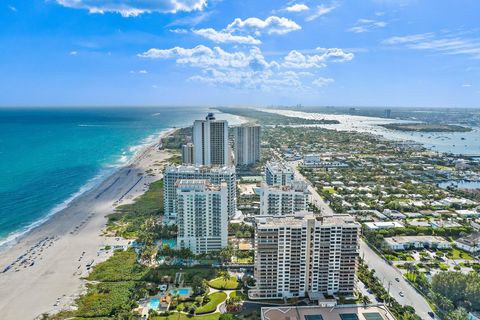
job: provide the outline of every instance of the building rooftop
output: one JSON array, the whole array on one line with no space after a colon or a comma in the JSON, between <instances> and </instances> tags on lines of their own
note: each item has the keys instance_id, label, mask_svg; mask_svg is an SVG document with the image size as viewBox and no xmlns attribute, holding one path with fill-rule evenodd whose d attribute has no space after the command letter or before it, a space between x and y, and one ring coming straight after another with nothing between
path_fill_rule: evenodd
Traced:
<instances>
[{"instance_id":1,"label":"building rooftop","mask_svg":"<svg viewBox=\"0 0 480 320\"><path fill-rule=\"evenodd\" d=\"M457 242L472 246L480 246L480 233L473 233L469 235L458 239L456 240Z\"/></svg>"},{"instance_id":2,"label":"building rooftop","mask_svg":"<svg viewBox=\"0 0 480 320\"><path fill-rule=\"evenodd\" d=\"M329 225L353 225L360 226L355 221L353 217L347 214L338 214L326 216L315 215L312 213L304 211L305 212L299 212L293 215L258 216L256 219L258 229L259 228L273 228L282 226L299 227L303 225L307 220L316 220L322 225L328 226Z\"/></svg>"},{"instance_id":3,"label":"building rooftop","mask_svg":"<svg viewBox=\"0 0 480 320\"><path fill-rule=\"evenodd\" d=\"M304 181L298 180L294 180L291 184L287 185L275 185L271 186L265 183L262 183L262 188L274 191L282 191L286 192L295 191L304 192L310 194L308 190L308 184Z\"/></svg>"},{"instance_id":4,"label":"building rooftop","mask_svg":"<svg viewBox=\"0 0 480 320\"><path fill-rule=\"evenodd\" d=\"M267 162L266 167L270 170L274 172L278 172L293 173L293 169L290 166L283 162Z\"/></svg>"},{"instance_id":5,"label":"building rooftop","mask_svg":"<svg viewBox=\"0 0 480 320\"><path fill-rule=\"evenodd\" d=\"M405 244L415 242L424 242L445 243L449 243L448 241L441 237L437 236L395 236L397 237L386 238L384 239L387 243L392 244Z\"/></svg>"},{"instance_id":6,"label":"building rooftop","mask_svg":"<svg viewBox=\"0 0 480 320\"><path fill-rule=\"evenodd\" d=\"M274 307L261 307L261 319L264 320L326 320L393 320L395 319L386 307L382 305L374 306L350 306L337 306L333 307L329 306L324 307L320 306L296 306Z\"/></svg>"},{"instance_id":7,"label":"building rooftop","mask_svg":"<svg viewBox=\"0 0 480 320\"><path fill-rule=\"evenodd\" d=\"M220 173L235 174L235 167L233 166L225 166L221 167L217 166L204 166L182 165L178 165L176 166L168 166L165 171L165 173L171 173L175 172L184 173L193 173L197 172L204 173L209 172L216 173Z\"/></svg>"},{"instance_id":8,"label":"building rooftop","mask_svg":"<svg viewBox=\"0 0 480 320\"><path fill-rule=\"evenodd\" d=\"M177 180L176 185L179 190L184 191L216 191L220 190L220 186L215 184L211 184L208 179L179 179L181 180Z\"/></svg>"}]
</instances>

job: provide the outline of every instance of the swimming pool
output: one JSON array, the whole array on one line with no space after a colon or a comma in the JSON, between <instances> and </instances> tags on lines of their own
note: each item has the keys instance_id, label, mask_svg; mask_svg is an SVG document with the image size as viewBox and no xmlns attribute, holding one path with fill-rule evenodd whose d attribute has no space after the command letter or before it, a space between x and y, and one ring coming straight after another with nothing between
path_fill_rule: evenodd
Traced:
<instances>
[{"instance_id":1,"label":"swimming pool","mask_svg":"<svg viewBox=\"0 0 480 320\"><path fill-rule=\"evenodd\" d=\"M158 309L160 303L160 299L158 298L152 298L149 300L148 307L149 309L156 310Z\"/></svg>"},{"instance_id":2,"label":"swimming pool","mask_svg":"<svg viewBox=\"0 0 480 320\"><path fill-rule=\"evenodd\" d=\"M173 295L177 295L175 294L182 295L188 295L190 290L187 288L181 288L176 290L172 290L169 292Z\"/></svg>"}]
</instances>

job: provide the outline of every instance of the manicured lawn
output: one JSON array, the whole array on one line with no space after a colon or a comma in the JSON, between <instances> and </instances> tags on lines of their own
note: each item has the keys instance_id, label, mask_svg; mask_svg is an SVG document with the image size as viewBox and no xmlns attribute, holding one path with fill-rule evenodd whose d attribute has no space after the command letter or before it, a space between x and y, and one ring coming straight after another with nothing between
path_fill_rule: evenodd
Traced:
<instances>
[{"instance_id":1,"label":"manicured lawn","mask_svg":"<svg viewBox=\"0 0 480 320\"><path fill-rule=\"evenodd\" d=\"M336 192L336 190L332 187L324 187L322 190L331 194L337 193Z\"/></svg>"},{"instance_id":2,"label":"manicured lawn","mask_svg":"<svg viewBox=\"0 0 480 320\"><path fill-rule=\"evenodd\" d=\"M238 287L238 282L236 277L233 276L232 275L228 281L226 281L222 278L217 278L212 280L208 282L208 285L213 288L221 290L228 289L228 290L235 289Z\"/></svg>"},{"instance_id":3,"label":"manicured lawn","mask_svg":"<svg viewBox=\"0 0 480 320\"><path fill-rule=\"evenodd\" d=\"M168 316L158 316L151 318L154 320L183 320L192 319L211 320L218 320L220 316L220 313L217 313L205 315L198 315L192 316L183 314L179 314L175 312L175 313L172 314Z\"/></svg>"},{"instance_id":4,"label":"manicured lawn","mask_svg":"<svg viewBox=\"0 0 480 320\"><path fill-rule=\"evenodd\" d=\"M206 304L202 306L197 308L195 312L196 314L200 314L209 313L215 311L217 306L221 303L226 300L227 296L228 295L224 292L216 292L209 295L210 301Z\"/></svg>"},{"instance_id":5,"label":"manicured lawn","mask_svg":"<svg viewBox=\"0 0 480 320\"><path fill-rule=\"evenodd\" d=\"M473 259L471 255L468 253L464 251L459 250L455 248L452 248L450 252L447 253L447 257L454 260L463 259L467 260L471 260Z\"/></svg>"}]
</instances>

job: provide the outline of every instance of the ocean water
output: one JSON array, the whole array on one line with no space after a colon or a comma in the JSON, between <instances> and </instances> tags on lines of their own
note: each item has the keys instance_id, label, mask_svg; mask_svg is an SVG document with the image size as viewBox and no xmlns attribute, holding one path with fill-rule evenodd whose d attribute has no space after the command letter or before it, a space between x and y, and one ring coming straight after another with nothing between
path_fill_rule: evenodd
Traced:
<instances>
[{"instance_id":1,"label":"ocean water","mask_svg":"<svg viewBox=\"0 0 480 320\"><path fill-rule=\"evenodd\" d=\"M4 244L45 221L67 205L73 198L90 189L119 167L126 164L143 145L153 142L160 133L170 128L191 125L195 119L201 119L205 117L208 108L161 107L163 108L9 108L0 109L0 245ZM217 118L226 119L233 124L239 123L239 119L234 116L217 113Z\"/></svg>"}]
</instances>

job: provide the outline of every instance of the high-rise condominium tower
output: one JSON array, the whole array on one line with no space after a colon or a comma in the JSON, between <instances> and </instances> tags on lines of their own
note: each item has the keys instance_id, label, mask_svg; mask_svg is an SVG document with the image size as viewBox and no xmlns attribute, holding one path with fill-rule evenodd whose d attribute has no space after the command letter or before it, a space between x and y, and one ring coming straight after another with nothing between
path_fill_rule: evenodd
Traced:
<instances>
[{"instance_id":1,"label":"high-rise condominium tower","mask_svg":"<svg viewBox=\"0 0 480 320\"><path fill-rule=\"evenodd\" d=\"M280 214L285 215L293 214L300 211L306 211L308 208L310 194L307 183L303 181L293 181L290 185L270 186L263 182L260 193L260 215L276 215Z\"/></svg>"},{"instance_id":2,"label":"high-rise condominium tower","mask_svg":"<svg viewBox=\"0 0 480 320\"><path fill-rule=\"evenodd\" d=\"M285 185L289 185L294 179L294 171L290 166L285 163L281 162L268 162L265 167L265 180L268 185L272 186Z\"/></svg>"},{"instance_id":3,"label":"high-rise condominium tower","mask_svg":"<svg viewBox=\"0 0 480 320\"><path fill-rule=\"evenodd\" d=\"M317 216L306 213L300 213L295 215L281 216L259 217L256 221L255 244L255 263L254 274L256 281L256 288L249 291L250 297L259 299L301 297L309 296L312 300L324 294L342 294L349 295L353 294L358 254L358 241L360 227L351 216L338 214L333 216Z\"/></svg>"},{"instance_id":4,"label":"high-rise condominium tower","mask_svg":"<svg viewBox=\"0 0 480 320\"><path fill-rule=\"evenodd\" d=\"M230 159L228 139L228 122L224 120L216 120L213 113L209 113L205 120L195 120L193 128L194 160L194 165L207 165L224 166L230 164Z\"/></svg>"},{"instance_id":5,"label":"high-rise condominium tower","mask_svg":"<svg viewBox=\"0 0 480 320\"><path fill-rule=\"evenodd\" d=\"M260 160L260 134L261 130L260 126L256 125L243 125L233 128L234 146L234 152L235 164L238 166L243 166L250 165L254 164Z\"/></svg>"},{"instance_id":6,"label":"high-rise condominium tower","mask_svg":"<svg viewBox=\"0 0 480 320\"><path fill-rule=\"evenodd\" d=\"M225 181L218 185L210 184L208 180L203 179L189 180L182 179L177 181L176 185L177 189L177 223L178 227L177 244L180 248L188 248L195 254L207 253L214 251L218 251L227 246L228 228L228 214L227 207L228 189Z\"/></svg>"},{"instance_id":7,"label":"high-rise condominium tower","mask_svg":"<svg viewBox=\"0 0 480 320\"><path fill-rule=\"evenodd\" d=\"M229 217L235 216L236 208L236 175L234 167L201 167L181 165L182 166L170 166L165 169L164 178L164 221L168 223L176 223L177 208L176 206L177 188L176 184L178 180L185 179L206 179L212 184L219 184L224 181L227 185L227 210Z\"/></svg>"},{"instance_id":8,"label":"high-rise condominium tower","mask_svg":"<svg viewBox=\"0 0 480 320\"><path fill-rule=\"evenodd\" d=\"M183 145L182 146L182 163L188 165L194 164L194 146L192 143L188 143Z\"/></svg>"}]
</instances>

